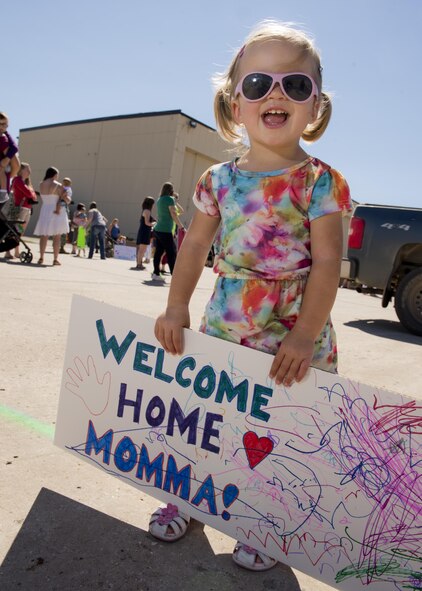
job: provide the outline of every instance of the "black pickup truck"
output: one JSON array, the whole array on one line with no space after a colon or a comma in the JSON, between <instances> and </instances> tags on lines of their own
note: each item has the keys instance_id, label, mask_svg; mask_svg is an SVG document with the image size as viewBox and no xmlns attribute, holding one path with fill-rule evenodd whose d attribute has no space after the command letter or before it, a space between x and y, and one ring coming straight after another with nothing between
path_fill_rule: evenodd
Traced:
<instances>
[{"instance_id":1,"label":"black pickup truck","mask_svg":"<svg viewBox=\"0 0 422 591\"><path fill-rule=\"evenodd\" d=\"M422 335L422 209L379 205L365 205L356 206L350 223L348 239L347 258L343 258L341 274L343 286L368 294L382 294L382 306L386 307L393 298L397 316L404 327L413 334Z\"/></svg>"}]
</instances>

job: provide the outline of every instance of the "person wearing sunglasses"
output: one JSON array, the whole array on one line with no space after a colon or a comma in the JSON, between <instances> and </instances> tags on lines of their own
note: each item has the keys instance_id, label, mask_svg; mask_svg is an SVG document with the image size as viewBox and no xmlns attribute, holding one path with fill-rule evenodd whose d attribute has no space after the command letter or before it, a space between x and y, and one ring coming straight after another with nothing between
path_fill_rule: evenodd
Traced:
<instances>
[{"instance_id":1,"label":"person wearing sunglasses","mask_svg":"<svg viewBox=\"0 0 422 591\"><path fill-rule=\"evenodd\" d=\"M231 161L213 166L200 177L194 196L196 211L177 258L168 298L167 308L156 321L155 335L167 352L180 355L184 352L183 329L190 326L188 305L217 231L217 251L214 270L218 275L213 294L206 307L200 328L201 332L275 355L268 375L272 380L287 387L303 379L310 365L331 372L337 372L337 344L330 316L338 285L342 248L342 212L352 209L348 184L341 174L317 158L307 154L300 140L315 141L324 133L331 115L331 100L322 89L322 70L319 55L311 40L301 31L276 21L264 21L252 32L241 49L235 55L226 73L219 77L214 106L218 129L223 138L240 146L240 155ZM190 518L183 514L174 517L175 511L159 509L151 518L150 533L170 542L183 536ZM233 553L234 562L247 569L262 571L274 566L276 561L261 551L239 542ZM262 539L257 523L252 524L249 539ZM249 478L239 473L239 483Z\"/></svg>"}]
</instances>

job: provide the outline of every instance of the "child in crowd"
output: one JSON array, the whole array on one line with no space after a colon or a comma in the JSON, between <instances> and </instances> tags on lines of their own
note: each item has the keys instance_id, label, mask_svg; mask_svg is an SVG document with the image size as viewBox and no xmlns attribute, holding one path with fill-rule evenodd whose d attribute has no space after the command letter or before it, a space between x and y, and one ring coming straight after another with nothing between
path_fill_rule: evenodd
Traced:
<instances>
[{"instance_id":1,"label":"child in crowd","mask_svg":"<svg viewBox=\"0 0 422 591\"><path fill-rule=\"evenodd\" d=\"M151 236L152 230L155 224L155 220L152 216L151 211L155 201L154 197L148 196L142 201L142 212L136 241L137 249L137 262L136 269L140 270L144 270L143 260L146 255L148 248L150 248Z\"/></svg>"},{"instance_id":2,"label":"child in crowd","mask_svg":"<svg viewBox=\"0 0 422 591\"><path fill-rule=\"evenodd\" d=\"M303 379L310 365L333 373L337 371L337 346L330 315L337 291L342 250L342 213L351 209L349 189L342 175L320 160L307 154L300 143L301 139L311 142L321 137L327 127L331 113L331 99L322 89L322 69L319 55L311 40L301 31L276 21L264 21L250 34L244 45L235 55L226 73L220 77L214 105L218 129L224 139L241 144L243 130L248 134L248 145L238 158L209 168L199 180L194 197L196 211L177 258L166 309L157 320L154 333L166 352L179 355L183 353L183 329L190 326L189 303L217 231L217 252L214 269L218 276L212 297L206 307L200 328L201 332L274 355L269 375L278 384L290 385ZM150 533L160 539L172 542L185 534L189 521L189 516L158 508L151 518ZM266 570L277 564L274 559L242 543L237 543L232 557L238 565L251 570Z\"/></svg>"},{"instance_id":3,"label":"child in crowd","mask_svg":"<svg viewBox=\"0 0 422 591\"><path fill-rule=\"evenodd\" d=\"M110 224L108 228L108 232L110 236L114 242L117 242L121 234L118 218L114 218Z\"/></svg>"},{"instance_id":4,"label":"child in crowd","mask_svg":"<svg viewBox=\"0 0 422 591\"><path fill-rule=\"evenodd\" d=\"M19 170L20 164L18 156L18 146L7 131L9 123L8 117L4 112L0 112L0 204L5 203L8 199L8 195L10 188L10 181L15 177Z\"/></svg>"},{"instance_id":5,"label":"child in crowd","mask_svg":"<svg viewBox=\"0 0 422 591\"><path fill-rule=\"evenodd\" d=\"M73 192L71 187L72 183L71 179L67 177L66 177L62 180L62 184L63 190L65 194L68 199L68 201L62 198L58 199L55 211L56 215L60 213L60 207L65 207L68 212L68 205L72 200L72 196Z\"/></svg>"},{"instance_id":6,"label":"child in crowd","mask_svg":"<svg viewBox=\"0 0 422 591\"><path fill-rule=\"evenodd\" d=\"M17 218L19 221L17 228L21 236L23 235L31 216L32 212L32 206L39 202L31 181L31 169L29 164L22 162L18 172L14 178L12 184L14 205L18 211ZM19 244L15 249L14 257L19 257ZM7 252L5 256L6 259L11 259L13 256L11 252Z\"/></svg>"},{"instance_id":7,"label":"child in crowd","mask_svg":"<svg viewBox=\"0 0 422 591\"><path fill-rule=\"evenodd\" d=\"M75 256L80 257L81 251L84 257L87 255L85 251L86 247L86 235L87 219L86 208L83 203L79 203L73 217L73 223L77 229L77 237L76 242L77 252Z\"/></svg>"}]
</instances>

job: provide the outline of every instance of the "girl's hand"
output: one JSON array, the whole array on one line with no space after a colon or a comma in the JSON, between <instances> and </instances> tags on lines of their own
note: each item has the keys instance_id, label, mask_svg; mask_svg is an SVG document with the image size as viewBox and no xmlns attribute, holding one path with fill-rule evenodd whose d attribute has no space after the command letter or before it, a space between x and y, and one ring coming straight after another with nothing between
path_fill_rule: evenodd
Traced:
<instances>
[{"instance_id":1,"label":"girl's hand","mask_svg":"<svg viewBox=\"0 0 422 591\"><path fill-rule=\"evenodd\" d=\"M156 322L154 331L157 339L167 353L181 355L184 349L183 334L183 328L190 328L190 319L189 310L187 305L173 305L168 307L164 313L159 316Z\"/></svg>"},{"instance_id":2,"label":"girl's hand","mask_svg":"<svg viewBox=\"0 0 422 591\"><path fill-rule=\"evenodd\" d=\"M306 333L302 332L298 329L293 329L285 338L280 347L273 361L269 374L270 378L275 380L278 385L282 383L286 386L291 386L294 381L300 382L304 378L312 359L314 351L314 340Z\"/></svg>"}]
</instances>

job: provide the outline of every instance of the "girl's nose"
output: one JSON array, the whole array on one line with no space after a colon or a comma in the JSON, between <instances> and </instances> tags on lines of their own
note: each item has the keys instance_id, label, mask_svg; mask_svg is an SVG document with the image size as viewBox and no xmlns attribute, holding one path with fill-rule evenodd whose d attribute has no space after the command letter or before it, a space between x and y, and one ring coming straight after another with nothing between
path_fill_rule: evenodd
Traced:
<instances>
[{"instance_id":1,"label":"girl's nose","mask_svg":"<svg viewBox=\"0 0 422 591\"><path fill-rule=\"evenodd\" d=\"M271 97L273 96L278 97L283 96L281 97L286 98L286 95L285 95L281 86L278 82L276 82L268 96Z\"/></svg>"}]
</instances>

